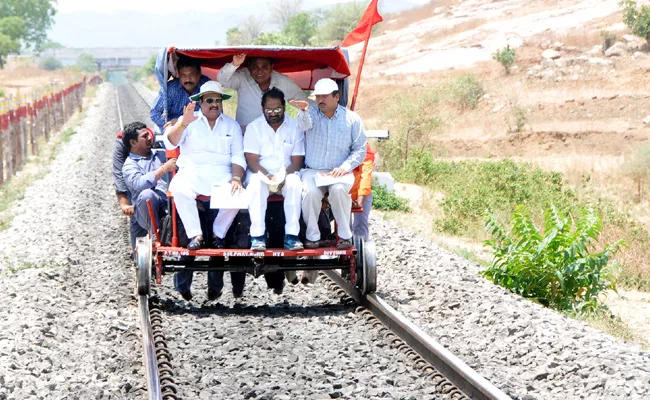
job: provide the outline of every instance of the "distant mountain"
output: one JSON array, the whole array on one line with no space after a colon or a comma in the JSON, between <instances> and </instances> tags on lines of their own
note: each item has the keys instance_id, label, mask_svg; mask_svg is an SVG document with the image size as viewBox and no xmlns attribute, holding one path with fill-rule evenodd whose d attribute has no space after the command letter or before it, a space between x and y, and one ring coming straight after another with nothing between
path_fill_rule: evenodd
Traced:
<instances>
[{"instance_id":1,"label":"distant mountain","mask_svg":"<svg viewBox=\"0 0 650 400\"><path fill-rule=\"evenodd\" d=\"M170 45L188 47L205 47L214 46L216 41L225 46L227 30L237 25L241 19L249 15L260 15L260 6L249 6L221 13L209 13L194 11L183 11L182 13L164 14L153 12L111 12L107 13L91 12L74 12L60 13L55 16L55 23L49 34L50 39L69 47L162 47ZM380 0L380 11L385 14L412 8L427 2L427 0ZM305 7L309 9L319 8L318 3L314 2Z\"/></svg>"}]
</instances>

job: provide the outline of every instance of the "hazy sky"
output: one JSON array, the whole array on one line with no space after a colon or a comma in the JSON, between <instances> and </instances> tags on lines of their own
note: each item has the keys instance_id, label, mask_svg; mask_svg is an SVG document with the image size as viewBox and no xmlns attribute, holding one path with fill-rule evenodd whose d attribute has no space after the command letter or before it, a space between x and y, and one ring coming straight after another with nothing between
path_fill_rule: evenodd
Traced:
<instances>
[{"instance_id":1,"label":"hazy sky","mask_svg":"<svg viewBox=\"0 0 650 400\"><path fill-rule=\"evenodd\" d=\"M104 11L108 12L123 11L142 11L168 13L173 13L178 12L179 6L183 3L176 0L112 0L109 2L100 2L85 0L58 0L57 10L62 13L84 11ZM190 2L195 8L187 11L198 11L197 8L207 12L215 12L255 5L264 5L272 3L268 0L245 0L229 1L219 0L221 1L203 2ZM303 5L307 8L321 7L323 6L346 2L352 0L304 0ZM410 3L424 4L429 2L429 0L411 0Z\"/></svg>"},{"instance_id":2,"label":"hazy sky","mask_svg":"<svg viewBox=\"0 0 650 400\"><path fill-rule=\"evenodd\" d=\"M277 0L217 0L202 2L189 2L190 6L185 6L181 0L111 0L104 2L89 0L58 0L53 27L48 33L49 38L68 47L152 47L157 48L172 45L183 47L208 47L217 44L226 45L226 32L229 28L237 26L245 17L253 15L265 21L264 31L273 30L273 26L268 20L269 6ZM381 13L392 12L425 4L430 0L379 0ZM302 0L302 10L308 10L329 6L354 0ZM371 0L356 0L369 4Z\"/></svg>"}]
</instances>

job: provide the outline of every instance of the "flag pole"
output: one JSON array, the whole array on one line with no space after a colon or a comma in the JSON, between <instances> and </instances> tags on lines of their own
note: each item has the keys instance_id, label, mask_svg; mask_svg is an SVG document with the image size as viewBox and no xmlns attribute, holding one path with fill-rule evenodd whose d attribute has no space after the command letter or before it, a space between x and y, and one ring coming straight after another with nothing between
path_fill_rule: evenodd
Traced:
<instances>
[{"instance_id":1,"label":"flag pole","mask_svg":"<svg viewBox=\"0 0 650 400\"><path fill-rule=\"evenodd\" d=\"M365 39L363 48L358 68L356 77L351 106L350 105L350 110L354 111L361 75L362 70L365 59L368 43L371 35L372 29L372 18L368 22L370 25L368 32Z\"/></svg>"}]
</instances>

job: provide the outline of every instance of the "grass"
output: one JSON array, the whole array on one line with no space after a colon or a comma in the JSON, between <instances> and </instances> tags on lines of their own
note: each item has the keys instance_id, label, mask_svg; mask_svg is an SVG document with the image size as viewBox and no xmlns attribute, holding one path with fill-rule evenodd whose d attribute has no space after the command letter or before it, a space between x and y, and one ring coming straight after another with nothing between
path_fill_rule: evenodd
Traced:
<instances>
[{"instance_id":1,"label":"grass","mask_svg":"<svg viewBox=\"0 0 650 400\"><path fill-rule=\"evenodd\" d=\"M5 267L0 274L0 275L15 274L25 270L34 269L53 268L70 267L53 261L52 260L39 264L27 261L16 262L12 262L5 256L1 264Z\"/></svg>"},{"instance_id":2,"label":"grass","mask_svg":"<svg viewBox=\"0 0 650 400\"><path fill-rule=\"evenodd\" d=\"M460 1L456 0L433 0L428 3L420 7L410 9L394 14L389 14L384 16L385 23L379 25L379 29L378 33L389 30L399 30L418 22L422 21L423 16L434 15L434 9L441 7L447 9Z\"/></svg>"},{"instance_id":3,"label":"grass","mask_svg":"<svg viewBox=\"0 0 650 400\"><path fill-rule=\"evenodd\" d=\"M439 30L432 33L427 33L420 36L421 43L424 45L434 43L455 35L475 29L483 25L488 22L486 19L480 18L476 18L465 21L459 23L448 28Z\"/></svg>"},{"instance_id":4,"label":"grass","mask_svg":"<svg viewBox=\"0 0 650 400\"><path fill-rule=\"evenodd\" d=\"M617 316L613 314L605 307L601 307L592 312L586 313L565 312L564 314L572 318L585 322L593 328L599 330L616 337L624 339L625 341L639 343L643 348L647 350L650 348L650 344L646 339L635 334L634 331Z\"/></svg>"}]
</instances>

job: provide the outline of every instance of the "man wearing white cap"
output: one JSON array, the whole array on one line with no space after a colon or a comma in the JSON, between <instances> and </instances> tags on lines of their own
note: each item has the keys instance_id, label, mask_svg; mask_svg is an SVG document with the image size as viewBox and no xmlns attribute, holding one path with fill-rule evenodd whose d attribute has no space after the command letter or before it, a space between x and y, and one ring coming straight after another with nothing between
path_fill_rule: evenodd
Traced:
<instances>
[{"instance_id":1,"label":"man wearing white cap","mask_svg":"<svg viewBox=\"0 0 650 400\"><path fill-rule=\"evenodd\" d=\"M215 81L209 81L202 85L199 93L190 97L193 102L199 101L200 110L195 116L194 112L195 102L185 106L183 115L177 122L166 129L163 140L167 149L171 150L180 147L180 155L177 161L179 170L170 183L169 189L173 196L180 217L190 241L187 248L191 250L197 250L203 247L204 241L196 200L198 195L210 195L213 184L230 184L233 192L241 190L243 177L246 166L243 150L243 137L240 126L236 121L222 113L222 101L232 97L223 91L221 84ZM212 225L212 248L225 248L224 239L239 210L235 209L220 209ZM221 290L214 285L214 290L210 290L211 286L209 281L208 298L217 298ZM176 285L181 294L189 294L190 299L189 285Z\"/></svg>"},{"instance_id":2,"label":"man wearing white cap","mask_svg":"<svg viewBox=\"0 0 650 400\"><path fill-rule=\"evenodd\" d=\"M318 81L314 88L315 104L301 101L291 101L290 103L299 108L298 126L306 131L305 142L306 155L305 160L306 167L302 172L303 191L302 214L306 224L306 248L315 248L319 246L320 234L318 222L323 195L329 191L329 202L338 227L339 241L337 247L343 249L352 247L352 233L350 223L350 218L352 201L349 192L354 182L353 169L362 164L366 153L366 138L362 120L358 115L339 104L340 95L338 85L332 79L326 78ZM336 178L337 182L326 186L317 186L315 178L318 173L332 178Z\"/></svg>"}]
</instances>

